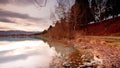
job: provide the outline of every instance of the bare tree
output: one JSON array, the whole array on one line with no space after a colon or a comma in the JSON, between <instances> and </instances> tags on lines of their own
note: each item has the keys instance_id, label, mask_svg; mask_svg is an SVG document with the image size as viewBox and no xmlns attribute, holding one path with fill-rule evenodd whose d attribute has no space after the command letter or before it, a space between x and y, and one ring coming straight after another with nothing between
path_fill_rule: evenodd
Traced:
<instances>
[{"instance_id":1,"label":"bare tree","mask_svg":"<svg viewBox=\"0 0 120 68\"><path fill-rule=\"evenodd\" d=\"M95 22L98 22L104 19L105 17L106 6L107 0L91 0L91 7L90 7L95 17Z\"/></svg>"},{"instance_id":2,"label":"bare tree","mask_svg":"<svg viewBox=\"0 0 120 68\"><path fill-rule=\"evenodd\" d=\"M60 28L66 31L66 35L69 37L70 37L74 34L72 34L71 23L72 25L71 20L71 6L72 6L70 2L70 0L56 0L57 4L55 7L55 10L54 15L52 12L51 16L55 19L59 20L62 26L61 27L63 28Z\"/></svg>"},{"instance_id":3,"label":"bare tree","mask_svg":"<svg viewBox=\"0 0 120 68\"><path fill-rule=\"evenodd\" d=\"M38 8L40 9L41 7L45 7L47 3L47 0L33 0L34 5Z\"/></svg>"},{"instance_id":4,"label":"bare tree","mask_svg":"<svg viewBox=\"0 0 120 68\"><path fill-rule=\"evenodd\" d=\"M57 5L55 7L55 12L56 16L60 19L63 18L67 18L68 17L68 13L69 13L71 8L70 5L70 1L68 0L55 0L57 1Z\"/></svg>"},{"instance_id":5,"label":"bare tree","mask_svg":"<svg viewBox=\"0 0 120 68\"><path fill-rule=\"evenodd\" d=\"M53 23L53 25L56 23L57 19L54 12L51 10L50 13L50 19Z\"/></svg>"}]
</instances>

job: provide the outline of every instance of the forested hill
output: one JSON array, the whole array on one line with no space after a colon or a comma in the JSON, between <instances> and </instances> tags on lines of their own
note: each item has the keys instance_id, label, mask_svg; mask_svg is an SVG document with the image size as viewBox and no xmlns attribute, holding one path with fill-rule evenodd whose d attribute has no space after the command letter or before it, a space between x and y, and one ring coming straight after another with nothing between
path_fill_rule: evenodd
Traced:
<instances>
[{"instance_id":1,"label":"forested hill","mask_svg":"<svg viewBox=\"0 0 120 68\"><path fill-rule=\"evenodd\" d=\"M59 22L57 23L56 24L54 27L50 26L49 29L44 31L41 35L48 37L55 38L59 39L64 38L74 37L78 35L81 36L120 36L120 17L115 17L117 18L105 20L100 22L87 25L87 31L85 31L86 27L84 27L84 26L79 29L80 30L77 30L73 31L75 30L71 31L69 30L70 28L67 23L61 22L60 24Z\"/></svg>"},{"instance_id":2,"label":"forested hill","mask_svg":"<svg viewBox=\"0 0 120 68\"><path fill-rule=\"evenodd\" d=\"M119 18L120 10L120 0L90 0L92 1L88 0L75 0L75 3L68 12L67 12L63 10L62 12L62 9L66 9L63 7L66 7L66 4L63 4L65 3L60 1L56 9L58 10L56 12L58 16L60 19L60 20L56 22L55 26L50 26L47 31L46 29L42 34L45 36L48 36L54 38L65 38L67 37L72 38L78 35L83 36L84 34L84 36L88 35L99 36L120 36L120 16ZM95 22L92 24L90 24L90 22ZM64 14L58 14L59 13L63 12L62 13ZM107 18L112 17L109 19ZM58 9L59 8L61 9Z\"/></svg>"},{"instance_id":3,"label":"forested hill","mask_svg":"<svg viewBox=\"0 0 120 68\"><path fill-rule=\"evenodd\" d=\"M95 36L93 35L98 36L120 36L120 17L115 17L117 18L112 19L114 18L106 20L96 23L90 24L86 27L88 27L87 33L86 31L86 35L91 35ZM84 26L81 30L85 29Z\"/></svg>"}]
</instances>

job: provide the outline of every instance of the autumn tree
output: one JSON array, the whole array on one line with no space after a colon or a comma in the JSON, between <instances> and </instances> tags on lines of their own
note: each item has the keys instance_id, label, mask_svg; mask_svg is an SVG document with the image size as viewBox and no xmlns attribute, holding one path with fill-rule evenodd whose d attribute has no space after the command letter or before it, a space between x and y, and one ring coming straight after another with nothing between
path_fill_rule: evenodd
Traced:
<instances>
[{"instance_id":1,"label":"autumn tree","mask_svg":"<svg viewBox=\"0 0 120 68\"><path fill-rule=\"evenodd\" d=\"M69 37L73 35L72 32L70 24L73 24L69 22L71 22L70 17L71 19L71 6L72 6L70 2L70 0L56 0L57 4L55 7L55 12L53 13L52 11L51 16L51 17L53 20L57 19L61 25L62 25L60 29L63 29L63 32L66 31L66 34L65 35L69 36Z\"/></svg>"}]
</instances>

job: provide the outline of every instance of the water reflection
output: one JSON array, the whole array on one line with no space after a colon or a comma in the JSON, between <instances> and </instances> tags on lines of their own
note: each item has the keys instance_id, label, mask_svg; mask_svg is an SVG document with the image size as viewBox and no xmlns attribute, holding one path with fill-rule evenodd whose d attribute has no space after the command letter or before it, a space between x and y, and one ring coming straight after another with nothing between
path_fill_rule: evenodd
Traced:
<instances>
[{"instance_id":1,"label":"water reflection","mask_svg":"<svg viewBox=\"0 0 120 68\"><path fill-rule=\"evenodd\" d=\"M25 38L20 38L20 40L18 40L18 38L12 38L12 42L10 38L5 38L3 39L4 40L0 39L0 68L49 68L49 64L51 61L53 56L57 55L57 52L56 52L54 47L50 47L48 44L48 43L43 42L42 40L29 38L23 39ZM15 40L17 39L17 41Z\"/></svg>"}]
</instances>

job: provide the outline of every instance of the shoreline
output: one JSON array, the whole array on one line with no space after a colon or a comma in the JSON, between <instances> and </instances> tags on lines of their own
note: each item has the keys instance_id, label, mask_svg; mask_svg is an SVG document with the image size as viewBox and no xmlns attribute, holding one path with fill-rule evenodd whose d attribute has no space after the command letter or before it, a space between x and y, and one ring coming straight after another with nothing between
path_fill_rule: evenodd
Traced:
<instances>
[{"instance_id":1,"label":"shoreline","mask_svg":"<svg viewBox=\"0 0 120 68\"><path fill-rule=\"evenodd\" d=\"M98 59L102 59L104 63L104 67L107 68L114 68L112 67L118 68L120 67L120 63L118 62L120 62L120 58L117 57L120 57L119 52L120 54L120 38L118 37L112 37L114 38L110 37L103 37L89 36L81 36L83 37L79 37L74 39L69 40L67 39L59 39L61 40L44 37L41 38L44 38L51 42L62 43L66 45L68 47L73 47L77 50L79 51L84 50L90 50L92 54L98 57L100 58Z\"/></svg>"}]
</instances>

